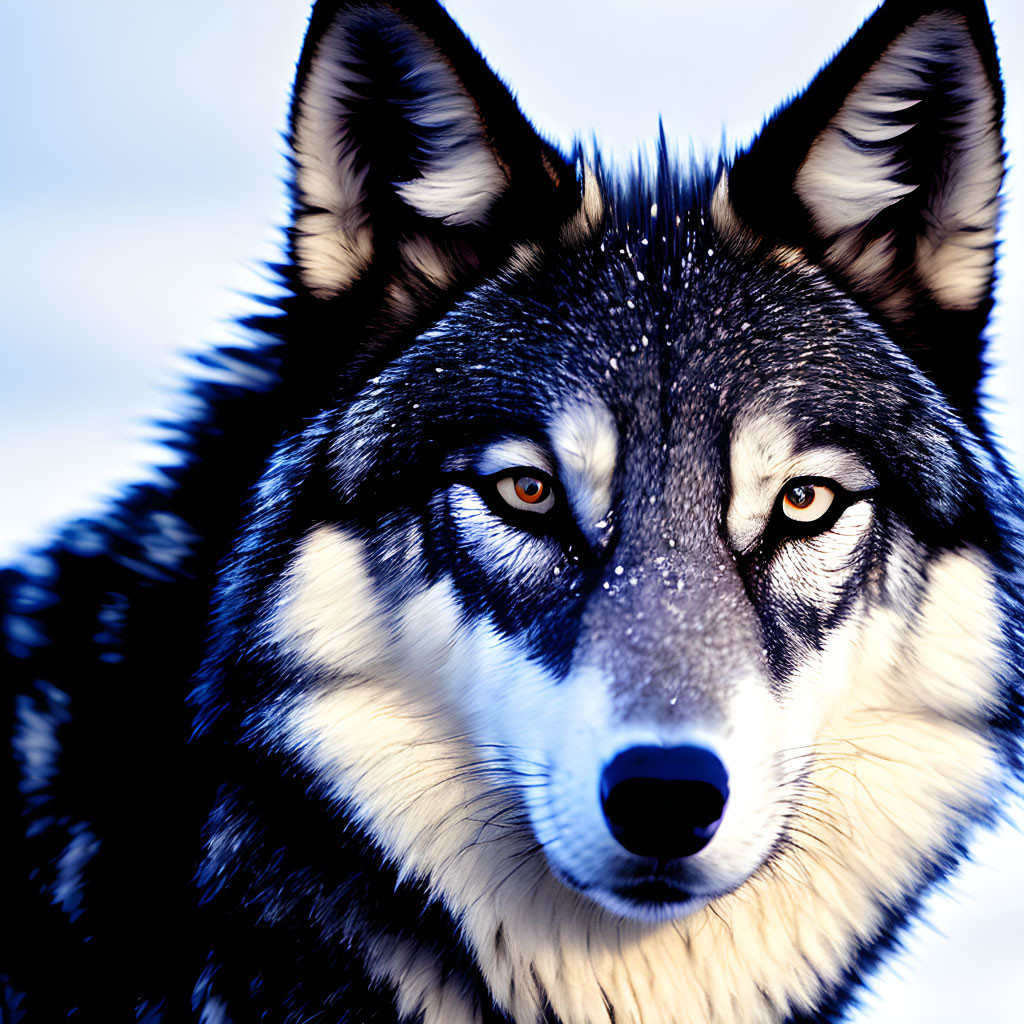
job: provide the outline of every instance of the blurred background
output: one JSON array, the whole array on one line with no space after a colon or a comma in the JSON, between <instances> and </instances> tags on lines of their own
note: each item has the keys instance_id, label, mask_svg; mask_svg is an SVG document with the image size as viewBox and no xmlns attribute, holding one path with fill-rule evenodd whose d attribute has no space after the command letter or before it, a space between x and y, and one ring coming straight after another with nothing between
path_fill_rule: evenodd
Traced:
<instances>
[{"instance_id":1,"label":"blurred background","mask_svg":"<svg viewBox=\"0 0 1024 1024\"><path fill-rule=\"evenodd\" d=\"M274 295L260 264L278 258L285 211L282 150L289 89L308 14L307 0L52 0L0 5L0 141L0 481L0 558L4 563L41 541L65 518L90 511L166 458L148 421L181 407L176 393L188 368L184 355L233 337L232 318L253 310L249 294ZM800 89L875 7L871 0L738 0L699 4L694 0L560 0L450 0L448 8L498 72L515 87L521 106L543 132L564 145L593 136L621 163L652 142L661 113L668 137L700 155L747 142L776 105ZM857 1024L958 1024L971 1019L1000 1024L1024 1021L1017 974L1024 965L1024 841L1019 828L1004 827L975 846L975 863L931 903L928 922L911 933L905 955L877 979ZM990 0L1007 88L1007 144L1009 159L997 309L991 328L990 420L1018 467L1024 466L1024 170L1024 4L1019 0Z\"/></svg>"}]
</instances>

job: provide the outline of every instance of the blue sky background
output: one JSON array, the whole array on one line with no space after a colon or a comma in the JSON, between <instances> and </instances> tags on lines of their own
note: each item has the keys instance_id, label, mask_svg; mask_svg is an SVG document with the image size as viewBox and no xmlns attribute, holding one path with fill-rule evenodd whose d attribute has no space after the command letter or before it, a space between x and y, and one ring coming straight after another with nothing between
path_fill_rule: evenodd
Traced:
<instances>
[{"instance_id":1,"label":"blue sky background","mask_svg":"<svg viewBox=\"0 0 1024 1024\"><path fill-rule=\"evenodd\" d=\"M232 337L231 319L253 308L243 293L268 293L259 262L276 258L284 215L282 143L288 92L308 13L307 0L50 0L0 4L0 140L0 480L0 558L6 560L68 516L89 511L160 457L148 420L178 407L175 391L185 369L183 354ZM778 3L612 0L452 0L448 8L502 76L514 84L521 104L542 131L564 144L594 134L621 161L654 139L659 113L683 151L717 152L725 129L729 146L748 141L772 107L801 88L874 7L870 0L782 0ZM1024 961L1024 838L1006 829L978 845L975 865L955 884L956 899L935 900L931 928L917 928L906 956L883 976L858 1024L959 1024L971 1018L999 1024L1024 1020L1016 975ZM990 0L1006 80L1009 157L999 301L991 333L996 368L990 386L995 427L1024 466L1024 173L1024 14L1020 0Z\"/></svg>"}]
</instances>

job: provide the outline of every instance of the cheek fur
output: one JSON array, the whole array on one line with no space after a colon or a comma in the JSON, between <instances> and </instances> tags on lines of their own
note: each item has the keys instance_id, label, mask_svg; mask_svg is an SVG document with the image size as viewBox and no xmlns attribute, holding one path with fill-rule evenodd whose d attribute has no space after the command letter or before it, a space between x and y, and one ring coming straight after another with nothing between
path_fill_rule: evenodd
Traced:
<instances>
[{"instance_id":1,"label":"cheek fur","mask_svg":"<svg viewBox=\"0 0 1024 1024\"><path fill-rule=\"evenodd\" d=\"M861 542L871 527L874 517L870 503L858 502L847 509L829 530L811 537L782 544L773 560L770 573L771 585L777 595L792 601L810 602L832 608L841 601L845 589L856 580L862 561L860 557Z\"/></svg>"},{"instance_id":2,"label":"cheek fur","mask_svg":"<svg viewBox=\"0 0 1024 1024\"><path fill-rule=\"evenodd\" d=\"M752 566L748 586L762 621L766 650L772 670L782 685L798 664L821 649L831 632L841 624L863 579L868 557L868 536L874 522L874 511L868 502L859 502L849 507L829 530L808 538L783 541L768 562Z\"/></svg>"},{"instance_id":3,"label":"cheek fur","mask_svg":"<svg viewBox=\"0 0 1024 1024\"><path fill-rule=\"evenodd\" d=\"M559 548L553 540L536 536L505 522L489 508L479 493L473 488L463 485L454 485L447 494L447 509L452 525L455 542L477 563L487 567L488 573L525 586L537 586L551 575L557 566Z\"/></svg>"}]
</instances>

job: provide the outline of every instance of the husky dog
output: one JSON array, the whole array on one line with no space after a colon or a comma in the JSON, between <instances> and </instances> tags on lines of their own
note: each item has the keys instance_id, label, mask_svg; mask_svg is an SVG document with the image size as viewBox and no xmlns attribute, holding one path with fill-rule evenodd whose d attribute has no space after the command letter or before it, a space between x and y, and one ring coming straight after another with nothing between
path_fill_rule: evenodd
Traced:
<instances>
[{"instance_id":1,"label":"husky dog","mask_svg":"<svg viewBox=\"0 0 1024 1024\"><path fill-rule=\"evenodd\" d=\"M290 123L293 213L280 309L249 321L254 344L209 356L218 374L196 385L199 409L177 429L183 463L92 521L75 523L25 572L4 577L16 827L10 828L0 1018L236 1022L792 1024L838 1020L931 886L955 868L975 827L994 820L1019 760L1022 673L1021 494L978 414L983 332L990 308L1002 167L1002 93L988 15L976 0L888 0L799 97L775 113L749 148L714 167L678 168L663 138L655 167L618 176L582 150L569 159L539 137L475 50L436 3L320 0L300 60Z\"/></svg>"}]
</instances>

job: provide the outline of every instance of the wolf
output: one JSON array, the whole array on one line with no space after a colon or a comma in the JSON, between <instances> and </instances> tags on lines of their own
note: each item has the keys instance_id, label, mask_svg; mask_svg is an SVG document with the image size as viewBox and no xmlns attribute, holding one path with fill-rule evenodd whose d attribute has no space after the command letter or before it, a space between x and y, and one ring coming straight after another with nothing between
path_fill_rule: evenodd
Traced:
<instances>
[{"instance_id":1,"label":"wolf","mask_svg":"<svg viewBox=\"0 0 1024 1024\"><path fill-rule=\"evenodd\" d=\"M957 867L975 830L996 820L1020 768L1023 657L1022 495L978 409L1003 173L1002 94L995 45L984 4L970 0L887 0L798 98L775 111L751 145L713 165L681 166L662 136L653 165L616 173L591 149L565 155L543 139L443 8L427 0L318 0L298 65L289 129L293 214L277 307L246 321L251 343L215 351L172 440L181 460L4 577L8 821L2 1020L421 1022L425 1024L806 1024L841 1020L932 887Z\"/></svg>"}]
</instances>

